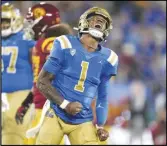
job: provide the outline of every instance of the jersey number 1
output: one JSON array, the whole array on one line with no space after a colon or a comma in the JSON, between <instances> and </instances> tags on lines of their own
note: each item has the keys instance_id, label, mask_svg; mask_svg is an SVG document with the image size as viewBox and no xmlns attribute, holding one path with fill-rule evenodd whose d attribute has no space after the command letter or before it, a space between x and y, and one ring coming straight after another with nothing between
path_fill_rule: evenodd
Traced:
<instances>
[{"instance_id":1,"label":"jersey number 1","mask_svg":"<svg viewBox=\"0 0 167 146\"><path fill-rule=\"evenodd\" d=\"M85 80L87 76L88 66L89 68L89 62L82 61L81 65L82 69L80 74L80 78L77 85L75 85L74 90L81 92L84 92L84 87L85 89L84 84Z\"/></svg>"}]
</instances>

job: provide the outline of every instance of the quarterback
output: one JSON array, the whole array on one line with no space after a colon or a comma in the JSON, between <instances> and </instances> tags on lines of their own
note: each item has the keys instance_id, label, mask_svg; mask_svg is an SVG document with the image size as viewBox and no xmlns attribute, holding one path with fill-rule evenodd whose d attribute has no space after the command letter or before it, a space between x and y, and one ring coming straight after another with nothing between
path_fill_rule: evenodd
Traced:
<instances>
[{"instance_id":1,"label":"quarterback","mask_svg":"<svg viewBox=\"0 0 167 146\"><path fill-rule=\"evenodd\" d=\"M107 131L103 127L106 121L108 110L107 87L110 77L117 75L118 57L115 52L108 48L103 47L99 42L105 41L112 27L112 19L108 12L104 9L98 7L94 7L89 9L81 15L77 29L79 33L79 36L69 35L63 35L55 39L52 50L39 75L37 82L37 87L50 102L49 116L45 116L45 118L37 138L36 144L59 144L64 134L68 136L71 144L77 144L81 145L86 144L98 144L98 140L103 141L107 139L109 135ZM97 96L96 108L97 122L96 128L92 122L93 116L91 106L92 100ZM52 127L48 126L52 124Z\"/></svg>"},{"instance_id":2,"label":"quarterback","mask_svg":"<svg viewBox=\"0 0 167 146\"><path fill-rule=\"evenodd\" d=\"M23 18L19 10L12 5L8 3L1 4L2 16L1 20L2 50L1 68L2 76L2 104L4 100L5 101L6 109L3 110L2 117L3 122L2 129L2 145L18 144L16 145L22 144L24 135L29 121L27 114L25 118L25 122L21 125L17 125L15 121L15 114L19 106L29 93L31 89L33 84L33 80L32 67L30 62L31 50L35 43L23 30Z\"/></svg>"}]
</instances>

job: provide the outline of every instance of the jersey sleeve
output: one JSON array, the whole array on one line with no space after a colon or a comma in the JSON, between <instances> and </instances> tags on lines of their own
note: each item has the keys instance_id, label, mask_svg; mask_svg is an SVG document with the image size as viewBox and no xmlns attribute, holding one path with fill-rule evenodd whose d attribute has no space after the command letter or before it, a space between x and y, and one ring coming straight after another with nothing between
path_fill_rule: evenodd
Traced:
<instances>
[{"instance_id":1,"label":"jersey sleeve","mask_svg":"<svg viewBox=\"0 0 167 146\"><path fill-rule=\"evenodd\" d=\"M101 126L104 125L107 119L108 111L108 104L107 91L109 82L109 78L105 77L104 76L101 80L101 81L98 87L98 93L96 105L96 111L97 121L97 125Z\"/></svg>"},{"instance_id":2,"label":"jersey sleeve","mask_svg":"<svg viewBox=\"0 0 167 146\"><path fill-rule=\"evenodd\" d=\"M117 54L113 51L111 49L111 52L108 58L107 57L107 62L105 66L104 67L103 71L104 71L103 75L106 77L109 77L116 76L118 67L118 60L119 62Z\"/></svg>"},{"instance_id":3,"label":"jersey sleeve","mask_svg":"<svg viewBox=\"0 0 167 146\"><path fill-rule=\"evenodd\" d=\"M111 77L116 75L117 73L118 61L118 57L115 52L111 51L111 52L108 58L107 57L107 62L104 67L103 70L103 72L101 76L100 81L101 81L98 87L98 95L96 104L96 108L97 124L100 125L104 125L107 119L108 111L108 101L107 94L109 81Z\"/></svg>"},{"instance_id":4,"label":"jersey sleeve","mask_svg":"<svg viewBox=\"0 0 167 146\"><path fill-rule=\"evenodd\" d=\"M64 58L64 49L66 48L62 47L63 43L62 45L62 39L63 38L59 37L57 38L56 38L52 46L51 52L48 58L43 67L44 70L49 72L55 75L57 75L55 74L59 71L63 64Z\"/></svg>"},{"instance_id":5,"label":"jersey sleeve","mask_svg":"<svg viewBox=\"0 0 167 146\"><path fill-rule=\"evenodd\" d=\"M26 42L28 49L31 49L35 46L36 42L37 41L32 40L28 40L30 41L27 41L27 44Z\"/></svg>"}]
</instances>

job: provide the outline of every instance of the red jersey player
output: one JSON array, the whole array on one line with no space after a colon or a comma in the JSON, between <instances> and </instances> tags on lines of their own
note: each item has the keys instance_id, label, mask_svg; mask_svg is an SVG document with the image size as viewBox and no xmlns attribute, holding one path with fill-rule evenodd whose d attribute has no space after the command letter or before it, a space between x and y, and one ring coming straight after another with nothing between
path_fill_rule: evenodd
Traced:
<instances>
[{"instance_id":1,"label":"red jersey player","mask_svg":"<svg viewBox=\"0 0 167 146\"><path fill-rule=\"evenodd\" d=\"M166 145L166 99L165 99L165 102L160 102L162 103L159 108L156 109L157 115L157 120L152 124L151 124L150 128L152 135L154 143L154 145ZM164 100L161 99L157 99L162 101ZM165 97L166 98L165 93L164 95L164 99Z\"/></svg>"}]
</instances>

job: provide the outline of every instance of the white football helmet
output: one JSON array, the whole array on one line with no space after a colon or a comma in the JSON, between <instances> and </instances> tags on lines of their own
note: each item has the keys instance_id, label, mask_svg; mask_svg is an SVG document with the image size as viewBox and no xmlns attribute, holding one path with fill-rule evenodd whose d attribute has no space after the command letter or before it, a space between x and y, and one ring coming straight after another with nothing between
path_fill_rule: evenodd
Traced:
<instances>
[{"instance_id":1,"label":"white football helmet","mask_svg":"<svg viewBox=\"0 0 167 146\"><path fill-rule=\"evenodd\" d=\"M19 32L21 29L22 31L23 25L23 20L24 20L22 15L21 14L19 9L15 8L14 7L13 5L9 3L6 3L1 5L1 31L2 37L6 37L12 34Z\"/></svg>"}]
</instances>

